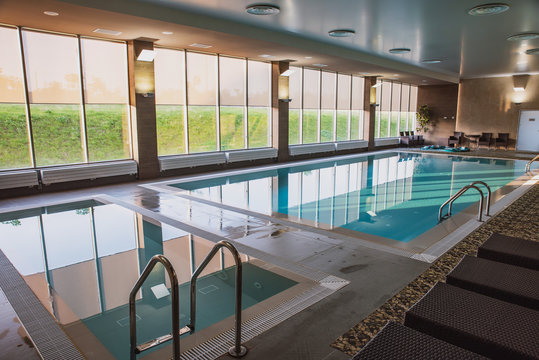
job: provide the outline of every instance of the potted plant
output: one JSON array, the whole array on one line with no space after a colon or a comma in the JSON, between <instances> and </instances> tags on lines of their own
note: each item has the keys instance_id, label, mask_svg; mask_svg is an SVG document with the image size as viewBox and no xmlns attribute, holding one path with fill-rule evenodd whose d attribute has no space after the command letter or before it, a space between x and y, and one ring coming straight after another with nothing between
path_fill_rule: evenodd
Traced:
<instances>
[{"instance_id":1,"label":"potted plant","mask_svg":"<svg viewBox=\"0 0 539 360\"><path fill-rule=\"evenodd\" d=\"M426 133L429 129L428 125L431 119L431 109L427 106L429 105L423 104L425 105L422 105L418 108L416 126L416 131Z\"/></svg>"}]
</instances>

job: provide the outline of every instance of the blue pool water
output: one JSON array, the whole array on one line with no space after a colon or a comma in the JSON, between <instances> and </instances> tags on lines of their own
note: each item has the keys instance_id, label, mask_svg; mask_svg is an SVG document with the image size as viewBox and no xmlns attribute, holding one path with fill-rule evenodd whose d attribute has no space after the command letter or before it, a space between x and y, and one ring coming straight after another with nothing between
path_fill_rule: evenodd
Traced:
<instances>
[{"instance_id":1,"label":"blue pool water","mask_svg":"<svg viewBox=\"0 0 539 360\"><path fill-rule=\"evenodd\" d=\"M180 325L185 326L189 320L189 281L192 272L211 249L213 243L181 230L117 205L88 200L84 201L0 214L0 247L44 305L54 316L83 352L91 351L94 358L109 358L108 353L119 359L129 359L128 295L131 289L149 260L154 254L164 254L174 266L180 283ZM235 265L233 260L227 252L212 261L197 282L197 332L234 314ZM158 299L151 287L164 285L170 289L170 284L163 268L159 263L149 276L137 298L137 334L139 344L171 332L171 308L169 295ZM243 309L248 308L297 284L292 280L247 262L243 262Z\"/></svg>"},{"instance_id":2,"label":"blue pool water","mask_svg":"<svg viewBox=\"0 0 539 360\"><path fill-rule=\"evenodd\" d=\"M493 192L524 174L525 161L424 154L400 152L390 152L376 155L355 157L337 161L329 161L306 165L300 165L239 175L218 177L206 180L171 184L177 188L187 190L192 194L220 203L269 215L283 215L291 219L328 229L346 229L379 236L407 243L438 224L438 209L450 196L469 183L478 180L487 181ZM469 191L456 201L453 213L457 213L479 200L478 192Z\"/></svg>"}]
</instances>

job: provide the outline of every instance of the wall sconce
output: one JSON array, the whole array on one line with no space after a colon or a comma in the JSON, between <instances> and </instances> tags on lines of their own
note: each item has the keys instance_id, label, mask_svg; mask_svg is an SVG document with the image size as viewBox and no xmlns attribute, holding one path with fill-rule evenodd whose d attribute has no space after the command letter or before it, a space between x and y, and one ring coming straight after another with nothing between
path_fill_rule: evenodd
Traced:
<instances>
[{"instance_id":1,"label":"wall sconce","mask_svg":"<svg viewBox=\"0 0 539 360\"><path fill-rule=\"evenodd\" d=\"M370 95L369 93L370 99L370 104L376 106L377 106L376 101L376 88L380 87L382 85L381 81L370 87Z\"/></svg>"},{"instance_id":2,"label":"wall sconce","mask_svg":"<svg viewBox=\"0 0 539 360\"><path fill-rule=\"evenodd\" d=\"M518 105L525 101L526 95L525 89L529 78L529 75L513 75L513 88L514 92L512 102Z\"/></svg>"},{"instance_id":3,"label":"wall sconce","mask_svg":"<svg viewBox=\"0 0 539 360\"><path fill-rule=\"evenodd\" d=\"M290 102L292 99L289 98L289 76L292 72L292 70L286 70L279 76L278 81L278 95L279 101L284 102Z\"/></svg>"},{"instance_id":4,"label":"wall sconce","mask_svg":"<svg viewBox=\"0 0 539 360\"><path fill-rule=\"evenodd\" d=\"M156 52L153 50L146 49L142 49L138 55L137 56L137 61L139 61L152 62L154 59L156 55Z\"/></svg>"}]
</instances>

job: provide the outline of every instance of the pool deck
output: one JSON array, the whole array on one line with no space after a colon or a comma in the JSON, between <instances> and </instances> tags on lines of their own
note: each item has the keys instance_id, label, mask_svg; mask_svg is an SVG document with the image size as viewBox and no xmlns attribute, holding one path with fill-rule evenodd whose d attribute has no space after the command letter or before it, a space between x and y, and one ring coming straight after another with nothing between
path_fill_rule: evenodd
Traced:
<instances>
[{"instance_id":1,"label":"pool deck","mask_svg":"<svg viewBox=\"0 0 539 360\"><path fill-rule=\"evenodd\" d=\"M246 359L348 359L349 354L356 348L329 347L335 340L386 303L390 299L431 267L429 263L374 248L350 239L344 239L280 222L273 222L267 219L247 216L230 210L217 210L204 202L188 201L193 220L193 225L197 226L197 214L207 220L204 230L235 241L242 242L272 256L348 280L350 284L305 310L246 343L249 350ZM122 201L180 221L185 214L175 209L174 204L186 201L170 193L160 192L140 186L154 182L153 180L85 189L0 200L0 211L8 211L13 208L34 207L53 202L68 202L72 199L106 194ZM505 158L510 158L511 152L497 151L486 153L493 157L503 157L498 152L503 152ZM497 219L499 214L467 237L473 237L476 232L483 234L485 226ZM15 342L4 344L3 349L13 348L19 344ZM246 226L253 235L246 240L245 233ZM0 317L7 310L0 307ZM523 154L524 159L533 155ZM0 328L0 334L7 329Z\"/></svg>"}]
</instances>

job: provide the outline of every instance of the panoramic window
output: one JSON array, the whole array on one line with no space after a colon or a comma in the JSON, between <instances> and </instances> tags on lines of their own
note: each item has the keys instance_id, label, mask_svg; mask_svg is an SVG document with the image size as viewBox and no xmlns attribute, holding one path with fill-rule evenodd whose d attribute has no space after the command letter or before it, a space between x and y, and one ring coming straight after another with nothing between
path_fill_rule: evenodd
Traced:
<instances>
[{"instance_id":1,"label":"panoramic window","mask_svg":"<svg viewBox=\"0 0 539 360\"><path fill-rule=\"evenodd\" d=\"M247 60L248 72L248 139L248 148L266 147L270 146L271 122L270 109L271 71L271 64L262 62Z\"/></svg>"},{"instance_id":2,"label":"panoramic window","mask_svg":"<svg viewBox=\"0 0 539 360\"><path fill-rule=\"evenodd\" d=\"M0 56L0 130L0 169L8 169L29 167L33 166L30 152L28 130L25 109L25 99L22 68L19 47L19 42L18 31L13 28L0 27L0 42L3 46L2 56Z\"/></svg>"},{"instance_id":3,"label":"panoramic window","mask_svg":"<svg viewBox=\"0 0 539 360\"><path fill-rule=\"evenodd\" d=\"M188 102L187 106L188 116L188 125L189 153L205 152L218 150L217 144L216 107L217 109L216 97L217 83L216 85L217 65L217 56L212 55L189 52L187 54L187 88Z\"/></svg>"},{"instance_id":4,"label":"panoramic window","mask_svg":"<svg viewBox=\"0 0 539 360\"><path fill-rule=\"evenodd\" d=\"M219 56L219 78L220 108L219 106L220 117L219 121L220 127L220 150L240 149L245 148L245 116L244 112L245 102L245 60L241 59Z\"/></svg>"},{"instance_id":5,"label":"panoramic window","mask_svg":"<svg viewBox=\"0 0 539 360\"><path fill-rule=\"evenodd\" d=\"M334 139L335 110L336 106L336 80L337 78L336 73L325 72L321 72L321 100L320 123L320 142L326 142L333 141Z\"/></svg>"},{"instance_id":6,"label":"panoramic window","mask_svg":"<svg viewBox=\"0 0 539 360\"><path fill-rule=\"evenodd\" d=\"M290 66L289 69L292 71L289 77L289 97L291 100L289 104L289 144L292 145L301 143L300 134L301 134L300 127L300 116L302 105L302 101L301 97L302 91L302 67L294 67Z\"/></svg>"},{"instance_id":7,"label":"panoramic window","mask_svg":"<svg viewBox=\"0 0 539 360\"><path fill-rule=\"evenodd\" d=\"M156 120L158 155L173 155L186 153L185 138L184 104L185 92L185 53L182 51L159 48L155 48L156 56L154 62L155 84Z\"/></svg>"},{"instance_id":8,"label":"panoramic window","mask_svg":"<svg viewBox=\"0 0 539 360\"><path fill-rule=\"evenodd\" d=\"M364 137L363 131L364 111L364 84L365 80L361 77L352 76L352 90L351 109L352 107L350 118L350 139L353 140L363 139Z\"/></svg>"},{"instance_id":9,"label":"panoramic window","mask_svg":"<svg viewBox=\"0 0 539 360\"><path fill-rule=\"evenodd\" d=\"M392 82L391 102L390 125L389 137L394 137L398 136L399 128L399 121L401 105L401 83Z\"/></svg>"},{"instance_id":10,"label":"panoramic window","mask_svg":"<svg viewBox=\"0 0 539 360\"><path fill-rule=\"evenodd\" d=\"M302 144L319 142L319 120L320 98L320 70L304 69L303 74L303 102L302 125Z\"/></svg>"},{"instance_id":11,"label":"panoramic window","mask_svg":"<svg viewBox=\"0 0 539 360\"><path fill-rule=\"evenodd\" d=\"M417 87L412 85L386 81L382 81L380 86L376 88L377 103L381 105L376 109L375 126L375 138L393 137L397 137L401 131L415 131L415 115L417 99Z\"/></svg>"},{"instance_id":12,"label":"panoramic window","mask_svg":"<svg viewBox=\"0 0 539 360\"><path fill-rule=\"evenodd\" d=\"M349 140L350 136L350 130L349 123L350 125L351 93L351 85L352 77L348 75L338 74L337 79L337 102L336 125L336 141L344 141Z\"/></svg>"},{"instance_id":13,"label":"panoramic window","mask_svg":"<svg viewBox=\"0 0 539 360\"><path fill-rule=\"evenodd\" d=\"M84 76L86 128L88 147L88 161L99 161L121 159L125 159L130 157L128 106L127 56L125 43L88 39L81 39L82 68Z\"/></svg>"},{"instance_id":14,"label":"panoramic window","mask_svg":"<svg viewBox=\"0 0 539 360\"><path fill-rule=\"evenodd\" d=\"M78 57L78 39L73 36L56 35L23 30L23 39L30 105L31 119L36 162L36 166L41 166L74 163L79 163L85 161L85 150L83 144L81 120L81 112L80 69Z\"/></svg>"}]
</instances>

